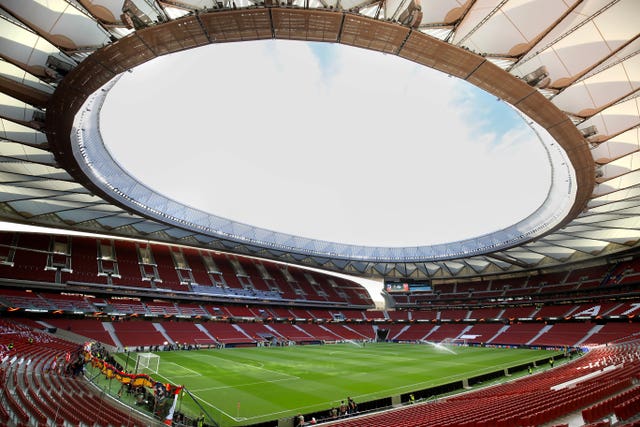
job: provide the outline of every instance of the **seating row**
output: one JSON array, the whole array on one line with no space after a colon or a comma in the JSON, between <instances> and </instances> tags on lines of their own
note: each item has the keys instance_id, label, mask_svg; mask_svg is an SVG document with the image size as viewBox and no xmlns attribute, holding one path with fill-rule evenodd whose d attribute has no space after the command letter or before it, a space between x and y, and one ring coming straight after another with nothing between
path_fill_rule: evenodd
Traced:
<instances>
[{"instance_id":1,"label":"seating row","mask_svg":"<svg viewBox=\"0 0 640 427\"><path fill-rule=\"evenodd\" d=\"M354 281L276 263L206 250L151 243L143 243L123 240L13 232L0 232L0 249L4 255L4 262L0 264L0 278L47 283L76 283L177 291L213 293L219 297L236 297L328 302L363 307L373 307L373 302L363 287Z\"/></svg>"}]
</instances>

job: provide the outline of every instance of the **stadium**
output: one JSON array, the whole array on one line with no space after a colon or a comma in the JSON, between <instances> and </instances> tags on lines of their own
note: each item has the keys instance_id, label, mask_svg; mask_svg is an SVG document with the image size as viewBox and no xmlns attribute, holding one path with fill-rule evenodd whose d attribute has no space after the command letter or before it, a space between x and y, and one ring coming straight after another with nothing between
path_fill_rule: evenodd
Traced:
<instances>
[{"instance_id":1,"label":"stadium","mask_svg":"<svg viewBox=\"0 0 640 427\"><path fill-rule=\"evenodd\" d=\"M0 0L0 133L0 221L0 424L8 426L282 426L321 425L347 427L508 426L640 426L640 213L638 153L640 149L640 3L635 0L226 0ZM299 158L302 169L271 192L239 190L240 177L215 180L255 205L258 221L224 213L226 206L199 208L132 174L107 139L108 128L133 124L124 140L131 152L141 139L135 128L165 127L171 118L157 117L151 125L136 121L134 106L108 127L106 111L120 90L132 104L131 79L168 58L232 48L238 60L253 42L292 43L317 53L321 64L329 46L373 54L381 64L396 60L444 76L443 82L464 82L513 114L542 153L545 178L542 195L530 210L504 225L485 224L483 231L431 242L421 236L404 244L315 236L308 230L278 229L259 221L275 206L262 207L263 197L304 217L319 206L302 204L287 186L313 170ZM382 135L390 176L414 176L398 168L399 160L428 171L441 159L395 156L401 127L418 141L434 132L413 116L393 116L390 108L380 108L370 127ZM255 68L234 92L267 107L246 106L241 115L247 128L258 127L268 138L301 117L298 111L265 111L280 94L262 104L254 88L268 84L266 69ZM342 129L337 142L357 140L362 129L339 127L350 118L327 115L304 139L330 128ZM460 171L466 185L458 196L487 198L499 188L479 188L475 177ZM506 201L534 198L526 189L504 193ZM186 81L202 71L186 64L175 76ZM148 145L136 161L143 169L153 169ZM174 179L179 192L202 184L195 179ZM466 213L469 223L489 221L480 208ZM379 94L390 82L369 69ZM215 97L204 89L192 94L214 104ZM334 193L357 192L359 185L346 183ZM446 187L449 183L431 177L424 187ZM372 293L362 279L375 280L383 290ZM168 95L152 83L159 105ZM398 193L376 199L387 208ZM328 159L342 160L343 152L333 148ZM406 86L405 99L424 89ZM476 109L471 117L482 123L487 117ZM297 190L313 202L318 192ZM265 117L268 128L255 125L258 116ZM434 221L435 228L459 228Z\"/></svg>"}]
</instances>

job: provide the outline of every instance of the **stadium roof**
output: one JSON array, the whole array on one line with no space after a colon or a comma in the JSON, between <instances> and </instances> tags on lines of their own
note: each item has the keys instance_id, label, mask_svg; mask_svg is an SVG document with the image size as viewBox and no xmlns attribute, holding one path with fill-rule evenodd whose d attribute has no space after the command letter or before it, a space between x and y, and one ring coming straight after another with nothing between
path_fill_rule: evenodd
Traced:
<instances>
[{"instance_id":1,"label":"stadium roof","mask_svg":"<svg viewBox=\"0 0 640 427\"><path fill-rule=\"evenodd\" d=\"M267 1L153 0L1 0L0 41L0 116L2 141L0 171L0 218L10 221L199 246L367 276L438 278L514 272L604 256L638 246L640 235L640 161L640 107L637 93L640 80L639 1L442 0L436 2L415 0L357 1L298 0L280 4ZM560 177L568 183L534 215L506 229L473 239L434 246L403 248L367 247L312 240L257 228L198 211L158 195L119 170L102 145L97 125L100 102L119 75L160 55L213 43L274 38L332 42L375 50L405 58L465 80L493 94L519 109L539 132L551 136L546 148L561 154L552 164L557 172L566 160L568 172Z\"/></svg>"}]
</instances>

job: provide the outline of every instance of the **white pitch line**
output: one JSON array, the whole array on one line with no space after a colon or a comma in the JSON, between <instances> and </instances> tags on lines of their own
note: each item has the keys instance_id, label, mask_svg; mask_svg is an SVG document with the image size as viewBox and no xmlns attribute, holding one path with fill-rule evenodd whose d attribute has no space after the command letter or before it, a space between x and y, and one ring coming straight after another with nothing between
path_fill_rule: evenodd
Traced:
<instances>
[{"instance_id":1,"label":"white pitch line","mask_svg":"<svg viewBox=\"0 0 640 427\"><path fill-rule=\"evenodd\" d=\"M288 378L292 379L300 379L300 377L268 369L262 367L236 361L222 358L214 356L207 354L202 354L202 356L219 360L222 360L227 363L231 362L240 365L262 370L268 372L282 376L290 377Z\"/></svg>"},{"instance_id":2,"label":"white pitch line","mask_svg":"<svg viewBox=\"0 0 640 427\"><path fill-rule=\"evenodd\" d=\"M249 383L240 384L229 386L222 386L199 389L189 390L192 392L201 392L205 391L218 390L232 388L236 388L245 386L263 384L268 383L272 383L284 381L290 381L295 380L300 378L281 378L283 379L270 380L260 381Z\"/></svg>"},{"instance_id":3,"label":"white pitch line","mask_svg":"<svg viewBox=\"0 0 640 427\"><path fill-rule=\"evenodd\" d=\"M193 376L202 376L202 374L193 370L183 366L171 361L164 361L165 364L168 363L174 364L175 365L182 369L187 370L191 372L196 375L177 375L178 377Z\"/></svg>"},{"instance_id":4,"label":"white pitch line","mask_svg":"<svg viewBox=\"0 0 640 427\"><path fill-rule=\"evenodd\" d=\"M305 406L292 409L287 409L280 411L249 417L244 417L236 418L218 408L195 394L194 392L227 388L232 388L230 387L212 387L214 388L202 389L190 391L194 397L233 420L236 422L243 421L250 421L255 419L259 419L287 413L304 412L305 409L310 408L317 408L323 405L322 403ZM369 393L360 395L353 396L357 401L367 396L383 395L392 391L400 391L427 384L433 383L433 380L428 380L415 383L410 385L391 388L387 389L382 392ZM255 384L285 381L289 379L280 379L278 380L274 380L259 382L255 383ZM452 379L457 377L457 375L446 376L438 379ZM333 401L324 403L324 406L330 407L335 405ZM236 363L256 368L256 366L233 361ZM472 373L485 371L483 369L479 369L470 372ZM299 379L301 378L291 376L291 379ZM262 368L261 369L271 372L277 372ZM214 356L207 356L214 358L221 359ZM537 361L537 357L531 359ZM246 386L251 384L242 384Z\"/></svg>"},{"instance_id":5,"label":"white pitch line","mask_svg":"<svg viewBox=\"0 0 640 427\"><path fill-rule=\"evenodd\" d=\"M159 373L155 373L153 374L161 377L169 381L170 382L177 383L179 382L174 381L170 378L163 375Z\"/></svg>"},{"instance_id":6,"label":"white pitch line","mask_svg":"<svg viewBox=\"0 0 640 427\"><path fill-rule=\"evenodd\" d=\"M317 408L324 404L317 404L300 407L292 409L287 409L280 411L269 413L248 417L241 417L237 418L229 414L202 398L198 396L191 390L189 390L192 395L197 399L201 401L208 406L218 411L236 422L243 421L249 421L255 419L261 419L266 417L270 417L274 415L278 415L288 413L302 412L308 408ZM334 402L333 401L329 402L325 402L324 406L329 407L334 406Z\"/></svg>"},{"instance_id":7,"label":"white pitch line","mask_svg":"<svg viewBox=\"0 0 640 427\"><path fill-rule=\"evenodd\" d=\"M217 411L222 414L236 422L240 421L242 419L238 419L227 413L221 409L210 403L202 398L191 392L191 395L202 402L206 405L209 406Z\"/></svg>"}]
</instances>

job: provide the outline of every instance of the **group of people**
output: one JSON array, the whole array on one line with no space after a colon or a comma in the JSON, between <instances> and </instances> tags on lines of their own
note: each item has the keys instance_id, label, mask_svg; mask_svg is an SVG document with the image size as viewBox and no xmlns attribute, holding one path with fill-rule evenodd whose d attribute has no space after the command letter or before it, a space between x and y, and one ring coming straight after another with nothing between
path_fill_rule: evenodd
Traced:
<instances>
[{"instance_id":1,"label":"group of people","mask_svg":"<svg viewBox=\"0 0 640 427\"><path fill-rule=\"evenodd\" d=\"M358 412L358 405L352 397L347 397L347 400L342 400L338 406L335 406L330 409L327 415L326 420L333 420L353 415ZM315 417L311 417L310 421L306 421L303 414L298 414L294 419L294 427L300 427L314 425L318 422Z\"/></svg>"},{"instance_id":2,"label":"group of people","mask_svg":"<svg viewBox=\"0 0 640 427\"><path fill-rule=\"evenodd\" d=\"M202 348L211 348L211 346L206 346L202 347L200 344L196 344L182 343L177 342L172 344L171 343L167 343L160 345L150 345L148 351L153 352L165 351L169 351L186 350L184 351L198 350ZM145 351L145 347L141 346L134 347L130 348L131 351L140 352ZM130 350L125 349L126 352Z\"/></svg>"},{"instance_id":3,"label":"group of people","mask_svg":"<svg viewBox=\"0 0 640 427\"><path fill-rule=\"evenodd\" d=\"M64 363L61 364L59 368L59 373L63 374L67 376L77 376L83 373L84 367L86 363L83 353L82 347L79 347L76 351L72 352L66 352L64 358Z\"/></svg>"}]
</instances>

